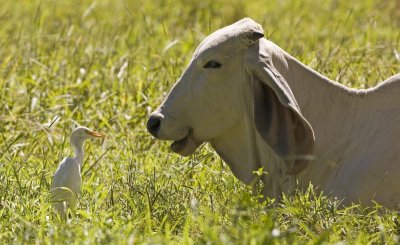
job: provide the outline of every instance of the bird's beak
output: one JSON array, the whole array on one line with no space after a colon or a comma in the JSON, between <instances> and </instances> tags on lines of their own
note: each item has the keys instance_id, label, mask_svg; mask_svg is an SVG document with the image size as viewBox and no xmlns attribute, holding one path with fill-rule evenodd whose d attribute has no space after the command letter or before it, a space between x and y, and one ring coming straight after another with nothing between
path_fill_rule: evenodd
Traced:
<instances>
[{"instance_id":1,"label":"bird's beak","mask_svg":"<svg viewBox=\"0 0 400 245\"><path fill-rule=\"evenodd\" d=\"M107 136L104 134L99 132L91 131L87 131L88 134L94 137L100 138L104 138Z\"/></svg>"}]
</instances>

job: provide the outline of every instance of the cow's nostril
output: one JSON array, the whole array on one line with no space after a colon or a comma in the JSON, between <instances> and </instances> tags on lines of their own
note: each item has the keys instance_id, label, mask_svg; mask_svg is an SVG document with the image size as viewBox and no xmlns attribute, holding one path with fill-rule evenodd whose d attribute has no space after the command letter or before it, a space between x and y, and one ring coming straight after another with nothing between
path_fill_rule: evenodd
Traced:
<instances>
[{"instance_id":1,"label":"cow's nostril","mask_svg":"<svg viewBox=\"0 0 400 245\"><path fill-rule=\"evenodd\" d=\"M147 123L147 128L150 133L155 137L157 137L157 134L160 128L161 122L161 117L157 115L151 115Z\"/></svg>"}]
</instances>

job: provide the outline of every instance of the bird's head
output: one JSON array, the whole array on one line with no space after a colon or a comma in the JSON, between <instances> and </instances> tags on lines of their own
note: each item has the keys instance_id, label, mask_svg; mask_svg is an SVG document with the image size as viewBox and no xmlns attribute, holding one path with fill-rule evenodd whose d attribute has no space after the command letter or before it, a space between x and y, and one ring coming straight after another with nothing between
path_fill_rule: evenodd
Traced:
<instances>
[{"instance_id":1,"label":"bird's head","mask_svg":"<svg viewBox=\"0 0 400 245\"><path fill-rule=\"evenodd\" d=\"M106 136L105 134L98 132L93 131L88 128L83 126L78 126L80 127L75 128L72 133L71 136L71 140L72 142L77 141L83 141L87 139L94 138L105 138Z\"/></svg>"}]
</instances>

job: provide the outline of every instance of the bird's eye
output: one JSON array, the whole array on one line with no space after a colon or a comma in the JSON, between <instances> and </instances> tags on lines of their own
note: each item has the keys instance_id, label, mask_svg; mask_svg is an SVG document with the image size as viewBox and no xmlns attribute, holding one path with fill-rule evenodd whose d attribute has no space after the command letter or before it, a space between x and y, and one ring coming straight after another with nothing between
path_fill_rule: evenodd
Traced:
<instances>
[{"instance_id":1,"label":"bird's eye","mask_svg":"<svg viewBox=\"0 0 400 245\"><path fill-rule=\"evenodd\" d=\"M207 62L203 67L204 68L218 69L219 68L223 65L222 64L214 60L211 60Z\"/></svg>"}]
</instances>

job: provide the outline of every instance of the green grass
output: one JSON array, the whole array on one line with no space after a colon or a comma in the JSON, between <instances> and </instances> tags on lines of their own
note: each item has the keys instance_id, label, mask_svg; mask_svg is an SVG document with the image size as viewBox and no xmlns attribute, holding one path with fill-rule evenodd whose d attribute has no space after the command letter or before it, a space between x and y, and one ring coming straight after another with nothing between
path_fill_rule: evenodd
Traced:
<instances>
[{"instance_id":1,"label":"green grass","mask_svg":"<svg viewBox=\"0 0 400 245\"><path fill-rule=\"evenodd\" d=\"M3 0L0 9L0 241L4 243L109 244L144 243L183 244L200 243L223 244L235 243L242 244L315 244L343 242L353 244L379 243L398 244L400 235L400 213L379 207L363 208L358 206L342 207L338 201L318 194L315 187L275 205L270 201L262 203L251 193L251 189L235 179L228 168L207 144L193 156L183 159L168 150L169 143L154 140L145 130L145 123L150 111L157 107L183 70L196 46L210 32L246 16L251 17L262 24L269 38L303 62L329 77L349 86L360 88L371 86L400 71L400 33L400 5L397 0L377 1L333 1L297 0L277 1L180 0L128 1L116 0L92 1L24 0L19 1ZM71 153L68 136L77 123L107 133L109 138L103 142L98 141L86 143L86 153L83 171L83 188L76 213L65 223L56 215L49 202L49 191L52 175L61 159Z\"/></svg>"}]
</instances>

